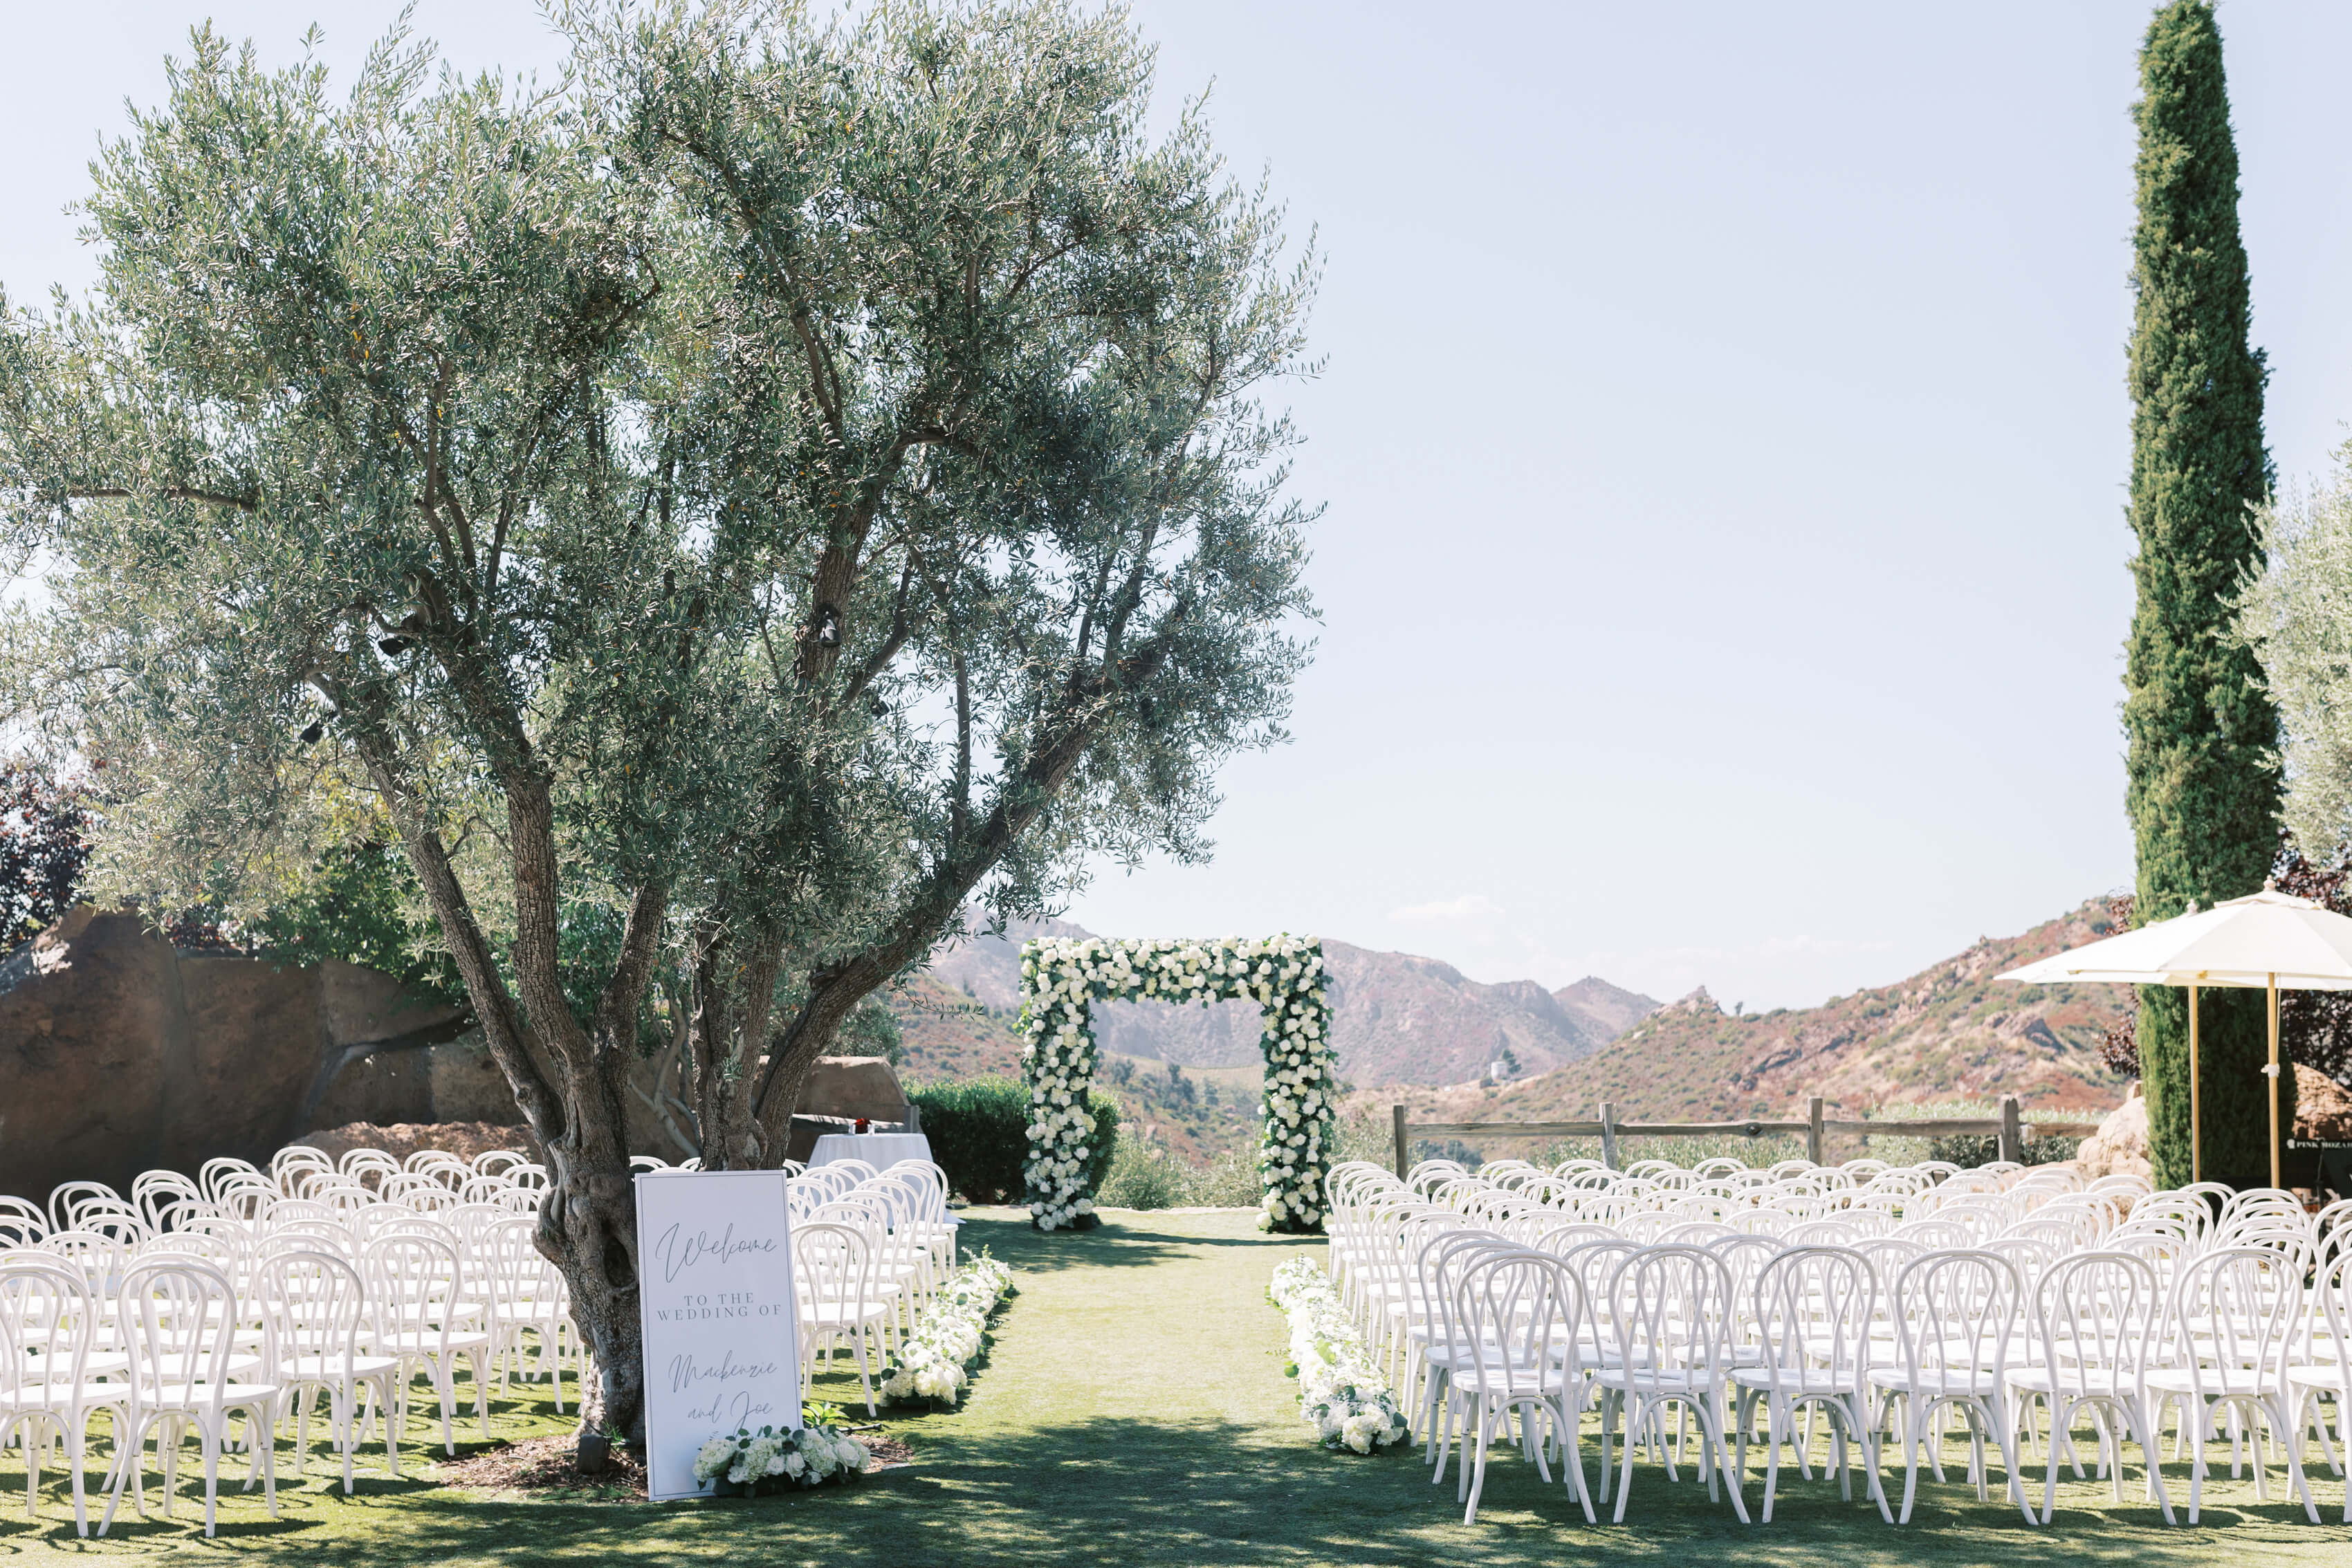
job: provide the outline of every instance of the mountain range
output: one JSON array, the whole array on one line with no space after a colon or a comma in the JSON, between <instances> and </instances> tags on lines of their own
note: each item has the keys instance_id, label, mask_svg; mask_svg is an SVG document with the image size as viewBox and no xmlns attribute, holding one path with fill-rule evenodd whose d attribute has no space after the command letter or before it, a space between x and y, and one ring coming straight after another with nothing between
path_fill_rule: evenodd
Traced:
<instances>
[{"instance_id":1,"label":"mountain range","mask_svg":"<svg viewBox=\"0 0 2352 1568\"><path fill-rule=\"evenodd\" d=\"M1602 1100L1614 1103L1621 1120L1716 1120L1801 1113L1808 1096L1822 1095L1830 1115L1855 1116L1876 1105L2018 1095L2027 1106L2106 1111L2121 1099L2126 1084L2103 1064L2100 1041L2133 1004L2130 988L2098 984L2036 987L1995 982L2006 969L2113 933L2105 903L2094 901L2015 937L1987 939L1900 982L1833 998L1816 1008L1741 1015L1725 1013L1702 989L1645 1016L1610 1045L1557 1071L1509 1084L1377 1090L1360 1085L1351 1107L1381 1110L1400 1101L1416 1121L1539 1121L1591 1118Z\"/></svg>"},{"instance_id":2,"label":"mountain range","mask_svg":"<svg viewBox=\"0 0 2352 1568\"><path fill-rule=\"evenodd\" d=\"M1655 1000L1591 977L1554 992L1529 979L1483 985L1436 958L1372 950L1329 939L1324 941L1342 1080L1358 1087L1486 1081L1496 1063L1511 1078L1544 1073L1592 1056L1660 1006ZM1260 1062L1258 1009L1244 1002L1189 1007L1153 999L1100 1009L1095 1019L1097 1041L1105 1051L1196 1068L1255 1067ZM997 1014L1018 1012L1021 945L1038 936L1084 937L1092 934L1065 921L1016 924L1002 935L973 933L940 955L928 968L929 977Z\"/></svg>"}]
</instances>

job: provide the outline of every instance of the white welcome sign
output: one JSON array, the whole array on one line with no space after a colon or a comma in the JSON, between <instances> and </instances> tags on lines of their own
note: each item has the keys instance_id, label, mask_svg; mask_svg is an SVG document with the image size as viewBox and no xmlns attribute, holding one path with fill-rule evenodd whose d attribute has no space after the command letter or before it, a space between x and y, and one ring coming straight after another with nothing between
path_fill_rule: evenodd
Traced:
<instances>
[{"instance_id":1,"label":"white welcome sign","mask_svg":"<svg viewBox=\"0 0 2352 1568\"><path fill-rule=\"evenodd\" d=\"M747 1427L798 1428L802 1424L793 1268L784 1173L779 1171L691 1172L664 1170L639 1175L635 1182L649 1494L656 1500L697 1496L704 1490L692 1475L695 1457L706 1441Z\"/></svg>"}]
</instances>

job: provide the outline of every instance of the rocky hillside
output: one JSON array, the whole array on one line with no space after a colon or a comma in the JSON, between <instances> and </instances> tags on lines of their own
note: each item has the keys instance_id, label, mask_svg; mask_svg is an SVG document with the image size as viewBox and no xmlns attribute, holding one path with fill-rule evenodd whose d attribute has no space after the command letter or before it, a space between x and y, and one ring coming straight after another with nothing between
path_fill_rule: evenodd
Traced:
<instances>
[{"instance_id":1,"label":"rocky hillside","mask_svg":"<svg viewBox=\"0 0 2352 1568\"><path fill-rule=\"evenodd\" d=\"M1818 1008L1740 1016L1725 1014L1703 989L1653 1012L1607 1047L1556 1070L1514 1084L1397 1091L1359 1085L1358 1109L1404 1102L1416 1121L1589 1119L1605 1099L1627 1120L1726 1120L1761 1114L1801 1113L1806 1096L1821 1093L1833 1114L1856 1115L1881 1104L2017 1094L2029 1105L2104 1111L2117 1103L2124 1087L2099 1061L2098 1041L2131 1002L2128 988L2102 985L2022 987L1992 980L2001 971L2110 933L2105 905L2095 901L2016 937L1987 940L1904 981L1832 999Z\"/></svg>"},{"instance_id":2,"label":"rocky hillside","mask_svg":"<svg viewBox=\"0 0 2352 1568\"><path fill-rule=\"evenodd\" d=\"M1529 979L1486 986L1433 958L1370 950L1326 939L1342 1078L1356 1086L1459 1083L1485 1080L1493 1063L1503 1062L1509 1076L1522 1079L1589 1058L1658 1006L1653 999L1591 977L1553 993ZM1150 1000L1105 1009L1096 1019L1097 1040L1106 1051L1200 1068L1254 1068L1259 1064L1257 1010L1241 1002L1202 1009ZM927 973L942 987L1001 1015L1018 1012L1020 946L1035 936L1085 936L1091 934L1064 921L1016 926L1002 937L977 934L939 956Z\"/></svg>"},{"instance_id":3,"label":"rocky hillside","mask_svg":"<svg viewBox=\"0 0 2352 1568\"><path fill-rule=\"evenodd\" d=\"M1186 1070L1177 1063L1108 1054L1099 1083L1120 1098L1124 1120L1135 1132L1196 1163L1223 1151L1254 1149L1264 1069L1254 1052L1245 1068ZM1019 1076L1021 1044L1014 1009L991 1006L924 973L891 995L890 1005L901 1032L901 1077L910 1084L990 1075Z\"/></svg>"}]
</instances>

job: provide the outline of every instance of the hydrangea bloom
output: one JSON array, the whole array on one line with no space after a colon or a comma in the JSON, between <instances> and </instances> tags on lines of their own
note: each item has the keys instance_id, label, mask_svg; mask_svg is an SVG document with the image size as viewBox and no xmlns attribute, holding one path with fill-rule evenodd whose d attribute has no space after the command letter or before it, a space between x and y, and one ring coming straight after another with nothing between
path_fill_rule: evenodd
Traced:
<instances>
[{"instance_id":1,"label":"hydrangea bloom","mask_svg":"<svg viewBox=\"0 0 2352 1568\"><path fill-rule=\"evenodd\" d=\"M958 1268L943 1285L901 1346L882 1386L885 1398L893 1401L929 1400L956 1404L969 1378L969 1367L982 1353L987 1321L1012 1287L1010 1269L984 1253Z\"/></svg>"},{"instance_id":2,"label":"hydrangea bloom","mask_svg":"<svg viewBox=\"0 0 2352 1568\"><path fill-rule=\"evenodd\" d=\"M1324 1270L1307 1259L1295 1259L1276 1267L1268 1291L1269 1298L1288 1317L1290 1369L1298 1381L1303 1419L1315 1429L1323 1446L1363 1454L1403 1441L1410 1433L1385 1376L1366 1348Z\"/></svg>"},{"instance_id":3,"label":"hydrangea bloom","mask_svg":"<svg viewBox=\"0 0 2352 1568\"><path fill-rule=\"evenodd\" d=\"M834 1476L861 1473L871 1466L870 1451L838 1428L817 1422L798 1428L779 1430L769 1426L711 1438L698 1449L692 1471L698 1484L723 1488L739 1495L758 1493L782 1486L814 1486Z\"/></svg>"}]
</instances>

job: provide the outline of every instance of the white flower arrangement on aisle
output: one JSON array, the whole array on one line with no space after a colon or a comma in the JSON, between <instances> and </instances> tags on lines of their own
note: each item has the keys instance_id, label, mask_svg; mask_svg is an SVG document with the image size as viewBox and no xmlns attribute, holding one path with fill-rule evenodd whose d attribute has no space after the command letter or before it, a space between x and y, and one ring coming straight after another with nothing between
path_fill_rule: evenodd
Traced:
<instances>
[{"instance_id":1,"label":"white flower arrangement on aisle","mask_svg":"<svg viewBox=\"0 0 2352 1568\"><path fill-rule=\"evenodd\" d=\"M884 1398L893 1402L929 1400L950 1405L958 1404L972 1366L985 1349L987 1322L1013 1288L1011 1269L984 1252L952 1273L900 1348L883 1385Z\"/></svg>"},{"instance_id":2,"label":"white flower arrangement on aisle","mask_svg":"<svg viewBox=\"0 0 2352 1568\"><path fill-rule=\"evenodd\" d=\"M870 1450L837 1427L813 1421L797 1429L778 1430L769 1426L712 1437L699 1448L692 1470L698 1483L711 1487L713 1496L748 1497L787 1489L813 1487L866 1471L872 1463Z\"/></svg>"},{"instance_id":3,"label":"white flower arrangement on aisle","mask_svg":"<svg viewBox=\"0 0 2352 1568\"><path fill-rule=\"evenodd\" d=\"M1023 948L1024 1075L1032 1094L1028 1155L1024 1168L1029 1209L1041 1229L1073 1226L1094 1209L1088 1176L1092 1119L1087 1103L1097 1061L1090 1011L1097 1001L1149 998L1181 1001L1254 1000L1264 1009L1261 1046L1267 1069L1259 1156L1263 1189L1261 1228L1310 1234L1323 1228L1323 1180L1332 1163L1338 1082L1325 961L1318 940L1286 936L1264 940L1045 939Z\"/></svg>"},{"instance_id":4,"label":"white flower arrangement on aisle","mask_svg":"<svg viewBox=\"0 0 2352 1568\"><path fill-rule=\"evenodd\" d=\"M1409 1436L1408 1425L1398 1410L1394 1392L1367 1353L1360 1335L1324 1270L1307 1259L1294 1259L1276 1268L1267 1296L1289 1319L1289 1373L1298 1380L1303 1419L1316 1429L1323 1447L1364 1454L1402 1442Z\"/></svg>"}]
</instances>

